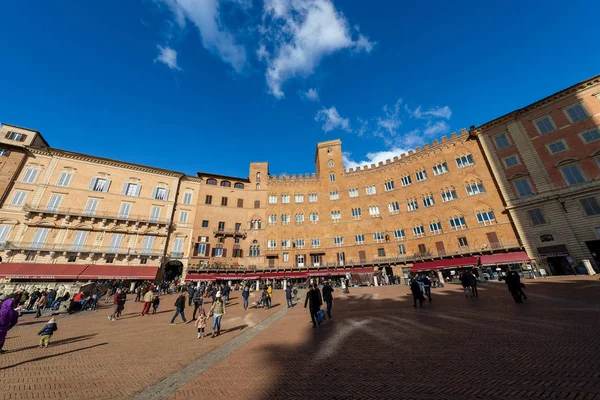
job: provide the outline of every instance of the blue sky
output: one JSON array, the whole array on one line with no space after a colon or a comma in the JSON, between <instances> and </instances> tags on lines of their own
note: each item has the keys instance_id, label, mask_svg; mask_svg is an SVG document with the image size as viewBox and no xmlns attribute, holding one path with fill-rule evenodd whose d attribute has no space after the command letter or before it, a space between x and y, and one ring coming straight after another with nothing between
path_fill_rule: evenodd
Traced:
<instances>
[{"instance_id":1,"label":"blue sky","mask_svg":"<svg viewBox=\"0 0 600 400\"><path fill-rule=\"evenodd\" d=\"M313 156L316 142L341 138L349 167L368 160L378 161L464 127L478 125L599 73L598 30L588 16L600 15L600 1L493 2L469 1L443 2L417 2L346 0L202 0L54 1L33 0L5 2L0 6L1 89L0 121L39 130L54 147L191 173L202 171L247 177L249 161L269 161L271 174L314 172Z\"/></svg>"}]
</instances>

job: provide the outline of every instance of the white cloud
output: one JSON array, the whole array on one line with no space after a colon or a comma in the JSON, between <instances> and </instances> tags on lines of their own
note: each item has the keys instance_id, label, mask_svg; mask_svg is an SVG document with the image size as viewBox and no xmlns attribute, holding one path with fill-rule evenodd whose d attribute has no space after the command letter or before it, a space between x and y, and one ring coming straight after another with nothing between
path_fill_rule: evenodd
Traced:
<instances>
[{"instance_id":1,"label":"white cloud","mask_svg":"<svg viewBox=\"0 0 600 400\"><path fill-rule=\"evenodd\" d=\"M402 101L400 98L394 105L393 107L389 107L388 105L384 105L383 109L384 113L384 117L377 117L377 126L382 129L386 131L386 133L392 136L396 136L397 131L401 124L401 121L399 117L400 107Z\"/></svg>"},{"instance_id":2,"label":"white cloud","mask_svg":"<svg viewBox=\"0 0 600 400\"><path fill-rule=\"evenodd\" d=\"M181 70L177 63L177 52L169 46L165 46L165 47L158 45L159 53L158 57L155 60L163 63L172 69L177 70Z\"/></svg>"},{"instance_id":3,"label":"white cloud","mask_svg":"<svg viewBox=\"0 0 600 400\"><path fill-rule=\"evenodd\" d=\"M260 44L258 49L256 51L256 55L258 60L260 61L268 59L270 55L264 44Z\"/></svg>"},{"instance_id":4,"label":"white cloud","mask_svg":"<svg viewBox=\"0 0 600 400\"><path fill-rule=\"evenodd\" d=\"M428 123L424 130L424 134L427 136L434 136L446 133L450 130L450 126L444 121L439 121L435 123Z\"/></svg>"},{"instance_id":5,"label":"white cloud","mask_svg":"<svg viewBox=\"0 0 600 400\"><path fill-rule=\"evenodd\" d=\"M231 65L236 72L241 72L246 64L246 53L245 48L237 43L233 34L227 30L221 20L219 10L219 0L162 0L170 7L179 26L184 28L186 20L190 20L198 29L200 33L203 45L208 50L216 53L225 62Z\"/></svg>"},{"instance_id":6,"label":"white cloud","mask_svg":"<svg viewBox=\"0 0 600 400\"><path fill-rule=\"evenodd\" d=\"M452 115L451 109L447 106L441 107L437 107L424 111L423 112L420 105L412 112L406 106L406 110L412 114L416 118L420 119L424 119L430 117L448 119L450 119Z\"/></svg>"},{"instance_id":7,"label":"white cloud","mask_svg":"<svg viewBox=\"0 0 600 400\"><path fill-rule=\"evenodd\" d=\"M322 126L323 131L327 132L331 131L335 129L340 129L348 132L352 131L350 127L349 120L348 118L342 118L335 107L334 105L328 109L324 107L317 113L315 117L315 121L323 121L324 123Z\"/></svg>"},{"instance_id":8,"label":"white cloud","mask_svg":"<svg viewBox=\"0 0 600 400\"><path fill-rule=\"evenodd\" d=\"M351 153L344 152L342 157L345 169L355 168L365 166L369 166L372 164L376 164L376 165L380 162L384 162L389 159L390 160L397 156L398 158L402 154L407 152L407 150L400 148L396 147L385 151L366 153L366 160L358 161L358 162L351 159Z\"/></svg>"},{"instance_id":9,"label":"white cloud","mask_svg":"<svg viewBox=\"0 0 600 400\"><path fill-rule=\"evenodd\" d=\"M318 91L314 88L310 88L305 92L301 93L301 97L308 100L313 101L319 101L319 96Z\"/></svg>"},{"instance_id":10,"label":"white cloud","mask_svg":"<svg viewBox=\"0 0 600 400\"><path fill-rule=\"evenodd\" d=\"M261 29L265 40L272 48L272 56L267 63L266 79L269 90L275 97L280 98L284 97L282 86L286 80L296 77L310 75L323 57L340 50L347 49L370 52L374 44L367 39L364 35L360 34L357 40L353 40L352 33L347 20L334 6L331 0L265 0L263 16L263 25Z\"/></svg>"}]
</instances>

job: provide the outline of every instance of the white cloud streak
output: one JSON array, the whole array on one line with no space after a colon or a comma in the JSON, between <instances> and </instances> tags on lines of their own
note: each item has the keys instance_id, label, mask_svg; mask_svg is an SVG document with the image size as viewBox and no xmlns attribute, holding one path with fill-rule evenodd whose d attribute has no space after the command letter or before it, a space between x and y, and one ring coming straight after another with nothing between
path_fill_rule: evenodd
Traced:
<instances>
[{"instance_id":1,"label":"white cloud streak","mask_svg":"<svg viewBox=\"0 0 600 400\"><path fill-rule=\"evenodd\" d=\"M231 65L236 72L241 72L246 65L247 61L246 52L244 47L236 42L234 35L229 31L225 27L221 20L219 10L219 0L161 0L169 6L173 13L176 21L182 29L185 25L187 20L191 21L199 30L203 46L210 51L215 53L225 62Z\"/></svg>"},{"instance_id":2,"label":"white cloud streak","mask_svg":"<svg viewBox=\"0 0 600 400\"><path fill-rule=\"evenodd\" d=\"M452 115L451 109L447 106L441 107L437 107L424 111L422 109L420 105L415 109L412 113L408 107L405 108L412 114L412 116L418 119L424 119L433 117L436 118L450 119Z\"/></svg>"},{"instance_id":3,"label":"white cloud streak","mask_svg":"<svg viewBox=\"0 0 600 400\"><path fill-rule=\"evenodd\" d=\"M166 65L171 69L176 70L181 70L177 63L177 52L169 46L162 46L158 45L159 53L158 57L155 60L155 62L158 61Z\"/></svg>"},{"instance_id":4,"label":"white cloud streak","mask_svg":"<svg viewBox=\"0 0 600 400\"><path fill-rule=\"evenodd\" d=\"M426 136L434 136L446 133L450 130L450 126L444 121L439 121L437 122L428 124L423 131Z\"/></svg>"},{"instance_id":5,"label":"white cloud streak","mask_svg":"<svg viewBox=\"0 0 600 400\"><path fill-rule=\"evenodd\" d=\"M342 118L338 112L335 106L331 106L333 107L327 108L323 107L315 116L315 121L323 122L322 128L324 132L329 132L333 130L338 129L348 132L352 131L350 127L349 118Z\"/></svg>"},{"instance_id":6,"label":"white cloud streak","mask_svg":"<svg viewBox=\"0 0 600 400\"><path fill-rule=\"evenodd\" d=\"M284 97L282 86L287 80L297 77L305 77L312 74L323 57L338 51L346 49L369 52L373 49L374 43L362 34L358 33L358 39L354 40L346 19L334 6L331 0L265 0L262 31L264 40L272 49L272 56L267 63L266 80L270 93L279 99Z\"/></svg>"}]
</instances>

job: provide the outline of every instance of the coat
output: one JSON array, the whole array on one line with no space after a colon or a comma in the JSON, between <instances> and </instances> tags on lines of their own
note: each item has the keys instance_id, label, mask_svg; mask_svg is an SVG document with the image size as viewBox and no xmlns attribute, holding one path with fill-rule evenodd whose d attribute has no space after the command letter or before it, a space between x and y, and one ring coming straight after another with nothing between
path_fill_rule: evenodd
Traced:
<instances>
[{"instance_id":1,"label":"coat","mask_svg":"<svg viewBox=\"0 0 600 400\"><path fill-rule=\"evenodd\" d=\"M52 336L55 330L56 332L57 328L58 330L57 325L55 322L52 322L47 324L39 331L38 335L48 335Z\"/></svg>"},{"instance_id":2,"label":"coat","mask_svg":"<svg viewBox=\"0 0 600 400\"><path fill-rule=\"evenodd\" d=\"M410 286L410 288L414 298L421 298L422 296L422 294L420 286L418 282L419 281L413 280Z\"/></svg>"},{"instance_id":3,"label":"coat","mask_svg":"<svg viewBox=\"0 0 600 400\"><path fill-rule=\"evenodd\" d=\"M152 302L154 297L153 292L149 291L144 295L144 302Z\"/></svg>"},{"instance_id":4,"label":"coat","mask_svg":"<svg viewBox=\"0 0 600 400\"><path fill-rule=\"evenodd\" d=\"M333 300L332 293L334 290L331 286L327 285L325 286L324 286L322 290L323 294L323 299L326 301L331 301Z\"/></svg>"},{"instance_id":5,"label":"coat","mask_svg":"<svg viewBox=\"0 0 600 400\"><path fill-rule=\"evenodd\" d=\"M304 308L305 306L305 309L310 302L309 308L312 314L317 313L320 309L322 304L322 300L320 291L318 289L308 290L306 297L305 302Z\"/></svg>"},{"instance_id":6,"label":"coat","mask_svg":"<svg viewBox=\"0 0 600 400\"><path fill-rule=\"evenodd\" d=\"M291 286L288 285L286 288L286 299L292 299L292 290Z\"/></svg>"},{"instance_id":7,"label":"coat","mask_svg":"<svg viewBox=\"0 0 600 400\"><path fill-rule=\"evenodd\" d=\"M223 301L214 301L212 305L210 312L214 315L222 315L226 313L226 309L225 302Z\"/></svg>"},{"instance_id":8,"label":"coat","mask_svg":"<svg viewBox=\"0 0 600 400\"><path fill-rule=\"evenodd\" d=\"M183 310L185 307L186 300L184 295L180 295L177 299L175 303L176 308Z\"/></svg>"},{"instance_id":9,"label":"coat","mask_svg":"<svg viewBox=\"0 0 600 400\"><path fill-rule=\"evenodd\" d=\"M242 289L242 298L247 299L249 298L249 288L248 290L244 289L243 291Z\"/></svg>"},{"instance_id":10,"label":"coat","mask_svg":"<svg viewBox=\"0 0 600 400\"><path fill-rule=\"evenodd\" d=\"M18 321L18 312L13 309L15 303L13 299L6 299L0 307L0 343L4 341L8 332Z\"/></svg>"}]
</instances>

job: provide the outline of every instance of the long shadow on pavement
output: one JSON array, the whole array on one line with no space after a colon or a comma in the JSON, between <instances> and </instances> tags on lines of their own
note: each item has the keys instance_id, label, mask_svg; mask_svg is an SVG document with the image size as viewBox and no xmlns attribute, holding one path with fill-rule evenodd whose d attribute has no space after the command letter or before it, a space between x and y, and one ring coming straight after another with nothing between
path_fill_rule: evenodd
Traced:
<instances>
[{"instance_id":1,"label":"long shadow on pavement","mask_svg":"<svg viewBox=\"0 0 600 400\"><path fill-rule=\"evenodd\" d=\"M38 357L20 362L4 367L0 367L0 370L4 370L20 366L21 365L46 359L56 357L63 355L72 353L89 349L96 347L103 346L108 344L108 342L103 342L105 343L101 343L89 346L68 351L54 354L45 356Z\"/></svg>"},{"instance_id":2,"label":"long shadow on pavement","mask_svg":"<svg viewBox=\"0 0 600 400\"><path fill-rule=\"evenodd\" d=\"M81 341L88 340L92 338L97 335L95 332L94 334L90 334L79 336L51 341L52 347ZM12 353L38 348L40 345L31 345L33 346L28 346L17 349L11 350L9 351Z\"/></svg>"}]
</instances>

